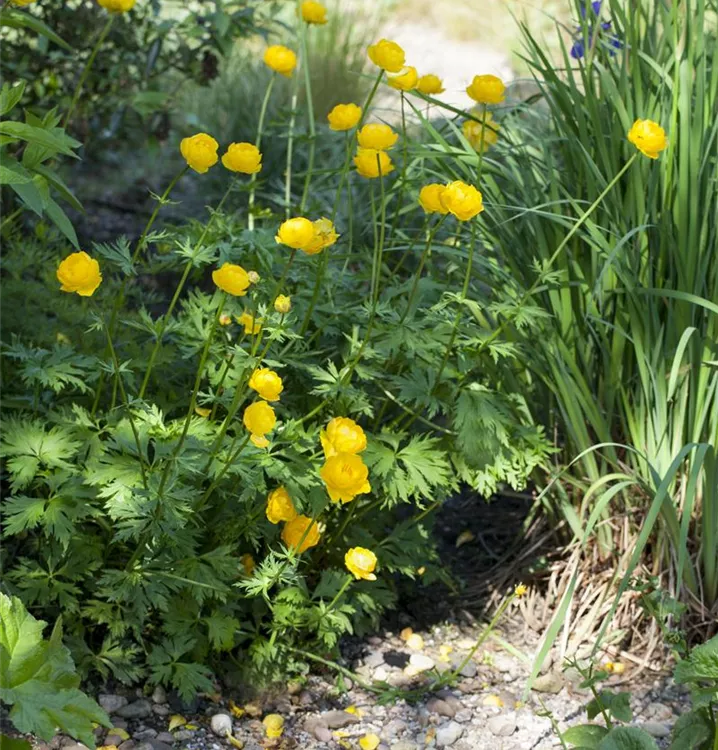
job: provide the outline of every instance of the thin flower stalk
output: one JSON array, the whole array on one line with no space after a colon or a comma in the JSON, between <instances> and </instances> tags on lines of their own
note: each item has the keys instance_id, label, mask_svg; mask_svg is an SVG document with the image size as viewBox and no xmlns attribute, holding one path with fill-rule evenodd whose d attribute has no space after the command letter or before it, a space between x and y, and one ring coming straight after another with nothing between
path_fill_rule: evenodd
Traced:
<instances>
[{"instance_id":1,"label":"thin flower stalk","mask_svg":"<svg viewBox=\"0 0 718 750\"><path fill-rule=\"evenodd\" d=\"M267 86L260 110L255 144L257 149L261 149L261 144L263 133L264 122L268 105L276 78L276 74L272 73ZM253 174L250 179L248 205L248 230L254 230L254 216L253 211L255 203L256 183L257 175Z\"/></svg>"}]
</instances>

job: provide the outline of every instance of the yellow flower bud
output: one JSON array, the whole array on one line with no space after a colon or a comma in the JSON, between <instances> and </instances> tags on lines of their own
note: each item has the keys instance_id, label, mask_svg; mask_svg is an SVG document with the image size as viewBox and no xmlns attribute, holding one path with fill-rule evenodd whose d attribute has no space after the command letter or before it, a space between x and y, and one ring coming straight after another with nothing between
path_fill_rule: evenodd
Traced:
<instances>
[{"instance_id":1,"label":"yellow flower bud","mask_svg":"<svg viewBox=\"0 0 718 750\"><path fill-rule=\"evenodd\" d=\"M444 92L443 81L439 77L434 74L426 74L419 78L416 86L417 90L426 95L439 94Z\"/></svg>"},{"instance_id":2,"label":"yellow flower bud","mask_svg":"<svg viewBox=\"0 0 718 750\"><path fill-rule=\"evenodd\" d=\"M314 236L311 242L307 246L302 247L302 251L308 255L313 255L322 251L322 250L335 244L339 237L331 220L324 217L313 222L314 230Z\"/></svg>"},{"instance_id":3,"label":"yellow flower bud","mask_svg":"<svg viewBox=\"0 0 718 750\"><path fill-rule=\"evenodd\" d=\"M299 515L285 524L281 534L282 540L288 548L294 548L299 554L318 544L321 536L318 524L308 517L303 515Z\"/></svg>"},{"instance_id":4,"label":"yellow flower bud","mask_svg":"<svg viewBox=\"0 0 718 750\"><path fill-rule=\"evenodd\" d=\"M357 140L360 148L372 149L380 151L388 150L394 146L398 138L398 134L393 131L390 126L382 123L370 123L363 126L357 134Z\"/></svg>"},{"instance_id":5,"label":"yellow flower bud","mask_svg":"<svg viewBox=\"0 0 718 750\"><path fill-rule=\"evenodd\" d=\"M266 48L263 59L266 65L271 69L289 78L297 64L297 56L293 51L282 45L274 45Z\"/></svg>"},{"instance_id":6,"label":"yellow flower bud","mask_svg":"<svg viewBox=\"0 0 718 750\"><path fill-rule=\"evenodd\" d=\"M262 167L261 161L262 155L258 148L253 144L245 142L239 143L231 143L221 160L224 167L231 171L246 174L254 174L260 171Z\"/></svg>"},{"instance_id":7,"label":"yellow flower bud","mask_svg":"<svg viewBox=\"0 0 718 750\"><path fill-rule=\"evenodd\" d=\"M221 267L212 273L212 278L217 287L226 292L234 296L244 296L250 284L249 278L247 273L241 266L225 262Z\"/></svg>"},{"instance_id":8,"label":"yellow flower bud","mask_svg":"<svg viewBox=\"0 0 718 750\"><path fill-rule=\"evenodd\" d=\"M132 9L135 4L136 0L97 0L98 4L110 12L115 13L123 13ZM28 4L27 0L17 3L17 0L14 0L15 4Z\"/></svg>"},{"instance_id":9,"label":"yellow flower bud","mask_svg":"<svg viewBox=\"0 0 718 750\"><path fill-rule=\"evenodd\" d=\"M86 297L92 296L102 281L98 260L91 258L86 252L82 251L70 254L60 263L56 273L57 278L61 285L61 291L74 293Z\"/></svg>"},{"instance_id":10,"label":"yellow flower bud","mask_svg":"<svg viewBox=\"0 0 718 750\"><path fill-rule=\"evenodd\" d=\"M331 110L327 116L330 128L335 131L343 131L348 130L356 126L361 117L362 111L361 107L353 103L347 104L338 104Z\"/></svg>"},{"instance_id":11,"label":"yellow flower bud","mask_svg":"<svg viewBox=\"0 0 718 750\"><path fill-rule=\"evenodd\" d=\"M251 376L248 383L249 387L257 392L260 397L268 401L278 401L283 388L282 378L275 372L267 368L262 368L254 371Z\"/></svg>"},{"instance_id":12,"label":"yellow flower bud","mask_svg":"<svg viewBox=\"0 0 718 750\"><path fill-rule=\"evenodd\" d=\"M375 44L368 47L368 56L372 62L389 73L397 73L404 67L405 61L405 53L401 46L394 42L386 39L382 39Z\"/></svg>"},{"instance_id":13,"label":"yellow flower bud","mask_svg":"<svg viewBox=\"0 0 718 750\"><path fill-rule=\"evenodd\" d=\"M664 130L659 124L651 120L647 120L637 119L628 133L628 140L643 154L649 158L656 159L661 151L667 148L669 143Z\"/></svg>"},{"instance_id":14,"label":"yellow flower bud","mask_svg":"<svg viewBox=\"0 0 718 750\"><path fill-rule=\"evenodd\" d=\"M353 160L355 164L358 174L366 178L373 179L387 174L394 169L391 159L386 152L370 148L359 148Z\"/></svg>"},{"instance_id":15,"label":"yellow flower bud","mask_svg":"<svg viewBox=\"0 0 718 750\"><path fill-rule=\"evenodd\" d=\"M231 316L227 314L221 314L219 317L219 321L218 321L221 326L227 326L231 324L232 320Z\"/></svg>"},{"instance_id":16,"label":"yellow flower bud","mask_svg":"<svg viewBox=\"0 0 718 750\"><path fill-rule=\"evenodd\" d=\"M211 414L211 409L197 406L195 406L194 411L197 415L203 418L208 418Z\"/></svg>"},{"instance_id":17,"label":"yellow flower bud","mask_svg":"<svg viewBox=\"0 0 718 750\"><path fill-rule=\"evenodd\" d=\"M267 738L280 738L283 732L284 719L279 714L268 714L263 720L264 725Z\"/></svg>"},{"instance_id":18,"label":"yellow flower bud","mask_svg":"<svg viewBox=\"0 0 718 750\"><path fill-rule=\"evenodd\" d=\"M258 318L257 319L251 314L245 311L240 316L236 317L236 322L244 327L244 333L247 335L255 335L259 333L262 326L263 320Z\"/></svg>"},{"instance_id":19,"label":"yellow flower bud","mask_svg":"<svg viewBox=\"0 0 718 750\"><path fill-rule=\"evenodd\" d=\"M324 465L320 471L320 475L326 485L330 498L334 502L348 503L357 495L370 492L371 488L368 479L368 469L359 455L344 453L339 453L327 459Z\"/></svg>"},{"instance_id":20,"label":"yellow flower bud","mask_svg":"<svg viewBox=\"0 0 718 750\"><path fill-rule=\"evenodd\" d=\"M484 210L482 195L474 186L468 185L460 181L454 181L446 186L441 196L441 202L455 217L462 221L466 221L472 218Z\"/></svg>"},{"instance_id":21,"label":"yellow flower bud","mask_svg":"<svg viewBox=\"0 0 718 750\"><path fill-rule=\"evenodd\" d=\"M433 213L448 214L448 209L440 202L446 186L436 183L432 183L422 187L419 196L419 202L426 213Z\"/></svg>"},{"instance_id":22,"label":"yellow flower bud","mask_svg":"<svg viewBox=\"0 0 718 750\"><path fill-rule=\"evenodd\" d=\"M392 87L398 90L405 91L409 91L415 88L418 81L418 74L416 68L408 66L403 68L396 74L388 76L387 83Z\"/></svg>"},{"instance_id":23,"label":"yellow flower bud","mask_svg":"<svg viewBox=\"0 0 718 750\"><path fill-rule=\"evenodd\" d=\"M499 78L493 75L476 75L473 79L471 84L467 87L466 91L469 96L477 102L481 104L498 104L504 101L505 84Z\"/></svg>"},{"instance_id":24,"label":"yellow flower bud","mask_svg":"<svg viewBox=\"0 0 718 750\"><path fill-rule=\"evenodd\" d=\"M362 428L352 418L336 417L329 422L325 431L320 431L320 438L326 459L340 453L354 454L362 452L367 446L366 436Z\"/></svg>"},{"instance_id":25,"label":"yellow flower bud","mask_svg":"<svg viewBox=\"0 0 718 750\"><path fill-rule=\"evenodd\" d=\"M297 514L293 504L292 500L285 487L281 486L269 493L267 498L266 513L267 519L273 524L277 524L282 521L288 522L296 518Z\"/></svg>"},{"instance_id":26,"label":"yellow flower bud","mask_svg":"<svg viewBox=\"0 0 718 750\"><path fill-rule=\"evenodd\" d=\"M252 555L248 553L244 553L240 558L240 562L244 569L244 571L247 576L251 576L257 566Z\"/></svg>"},{"instance_id":27,"label":"yellow flower bud","mask_svg":"<svg viewBox=\"0 0 718 750\"><path fill-rule=\"evenodd\" d=\"M498 140L498 132L499 126L493 119L492 113L488 112L482 118L482 113L472 109L472 112L479 120L466 120L462 126L462 131L465 138L476 151L482 152L492 145L495 145Z\"/></svg>"},{"instance_id":28,"label":"yellow flower bud","mask_svg":"<svg viewBox=\"0 0 718 750\"><path fill-rule=\"evenodd\" d=\"M261 437L273 430L276 423L276 416L272 407L264 401L258 401L249 405L245 410L243 416L243 422L248 431L254 436Z\"/></svg>"},{"instance_id":29,"label":"yellow flower bud","mask_svg":"<svg viewBox=\"0 0 718 750\"><path fill-rule=\"evenodd\" d=\"M377 580L373 572L376 566L377 560L376 555L371 551L365 548L360 547L356 547L348 550L345 556L345 564L348 570L358 579L371 580Z\"/></svg>"},{"instance_id":30,"label":"yellow flower bud","mask_svg":"<svg viewBox=\"0 0 718 750\"><path fill-rule=\"evenodd\" d=\"M307 219L300 216L284 221L279 228L278 233L275 237L275 241L279 244L283 244L294 249L303 249L311 244L314 239L315 231L314 223Z\"/></svg>"},{"instance_id":31,"label":"yellow flower bud","mask_svg":"<svg viewBox=\"0 0 718 750\"><path fill-rule=\"evenodd\" d=\"M201 174L206 173L210 167L217 163L218 159L217 152L219 145L215 139L209 135L204 133L200 133L190 137L182 139L180 146L181 153L190 168Z\"/></svg>"},{"instance_id":32,"label":"yellow flower bud","mask_svg":"<svg viewBox=\"0 0 718 750\"><path fill-rule=\"evenodd\" d=\"M291 307L291 298L288 296L279 294L276 299L275 298L274 307L275 311L281 314L286 314L290 311Z\"/></svg>"},{"instance_id":33,"label":"yellow flower bud","mask_svg":"<svg viewBox=\"0 0 718 750\"><path fill-rule=\"evenodd\" d=\"M313 0L304 0L301 5L301 13L303 20L307 23L321 25L327 23L326 12L326 8L320 3Z\"/></svg>"},{"instance_id":34,"label":"yellow flower bud","mask_svg":"<svg viewBox=\"0 0 718 750\"><path fill-rule=\"evenodd\" d=\"M252 270L248 272L248 278L251 284L255 284L259 282L260 278L259 274L256 271Z\"/></svg>"}]
</instances>

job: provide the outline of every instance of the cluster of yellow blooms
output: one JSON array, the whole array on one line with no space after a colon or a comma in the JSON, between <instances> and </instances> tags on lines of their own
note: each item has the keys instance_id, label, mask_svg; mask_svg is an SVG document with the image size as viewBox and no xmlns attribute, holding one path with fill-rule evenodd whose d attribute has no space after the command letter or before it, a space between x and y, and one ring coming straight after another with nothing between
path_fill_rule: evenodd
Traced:
<instances>
[{"instance_id":1,"label":"cluster of yellow blooms","mask_svg":"<svg viewBox=\"0 0 718 750\"><path fill-rule=\"evenodd\" d=\"M280 226L274 241L296 250L300 250L308 255L316 255L326 248L334 245L339 237L331 220L324 217L313 222L303 217L296 217L284 221Z\"/></svg>"},{"instance_id":2,"label":"cluster of yellow blooms","mask_svg":"<svg viewBox=\"0 0 718 750\"><path fill-rule=\"evenodd\" d=\"M199 133L193 136L182 139L180 146L181 153L190 168L200 174L204 174L219 161L218 152L219 144L212 136L205 133ZM262 154L254 144L242 142L240 143L231 143L221 160L224 167L233 172L252 175L260 171L262 167Z\"/></svg>"},{"instance_id":3,"label":"cluster of yellow blooms","mask_svg":"<svg viewBox=\"0 0 718 750\"><path fill-rule=\"evenodd\" d=\"M426 213L452 214L461 221L466 221L481 213L484 209L482 195L476 188L461 181L455 181L445 185L432 183L422 187L419 196L419 202Z\"/></svg>"},{"instance_id":4,"label":"cluster of yellow blooms","mask_svg":"<svg viewBox=\"0 0 718 750\"><path fill-rule=\"evenodd\" d=\"M363 429L351 419L338 416L329 422L326 429L319 434L326 460L324 465L320 471L320 475L325 484L332 502L350 503L357 495L372 491L368 479L368 469L359 455L366 448L367 442Z\"/></svg>"}]
</instances>

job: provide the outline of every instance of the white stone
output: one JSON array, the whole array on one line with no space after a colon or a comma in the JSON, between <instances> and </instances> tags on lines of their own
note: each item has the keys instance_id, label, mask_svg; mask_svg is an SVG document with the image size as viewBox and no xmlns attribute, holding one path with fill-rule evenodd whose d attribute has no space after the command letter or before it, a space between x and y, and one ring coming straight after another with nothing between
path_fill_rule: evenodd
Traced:
<instances>
[{"instance_id":1,"label":"white stone","mask_svg":"<svg viewBox=\"0 0 718 750\"><path fill-rule=\"evenodd\" d=\"M436 741L437 747L448 747L454 744L459 739L463 732L463 727L458 723L454 721L450 721L449 723L438 728L436 734Z\"/></svg>"},{"instance_id":2,"label":"white stone","mask_svg":"<svg viewBox=\"0 0 718 750\"><path fill-rule=\"evenodd\" d=\"M214 734L221 737L225 737L227 733L232 731L232 719L230 715L223 713L219 713L212 716L210 723L211 729Z\"/></svg>"}]
</instances>

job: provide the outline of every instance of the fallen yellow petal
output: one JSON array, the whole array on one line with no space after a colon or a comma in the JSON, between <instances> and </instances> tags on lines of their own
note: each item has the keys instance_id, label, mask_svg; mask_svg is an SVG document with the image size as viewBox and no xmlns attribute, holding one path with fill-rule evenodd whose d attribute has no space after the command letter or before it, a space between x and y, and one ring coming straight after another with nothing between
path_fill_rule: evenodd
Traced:
<instances>
[{"instance_id":1,"label":"fallen yellow petal","mask_svg":"<svg viewBox=\"0 0 718 750\"><path fill-rule=\"evenodd\" d=\"M410 638L409 637L413 634L413 630L411 627L407 627L403 629L402 630L399 635L400 635L401 640L406 641Z\"/></svg>"},{"instance_id":2,"label":"fallen yellow petal","mask_svg":"<svg viewBox=\"0 0 718 750\"><path fill-rule=\"evenodd\" d=\"M440 661L445 662L450 662L449 654L453 652L453 647L448 644L442 644L439 648L439 652L440 656L439 657Z\"/></svg>"},{"instance_id":3,"label":"fallen yellow petal","mask_svg":"<svg viewBox=\"0 0 718 750\"><path fill-rule=\"evenodd\" d=\"M117 746L113 745L104 745L98 747L97 750L117 750Z\"/></svg>"},{"instance_id":4,"label":"fallen yellow petal","mask_svg":"<svg viewBox=\"0 0 718 750\"><path fill-rule=\"evenodd\" d=\"M427 732L425 738L425 744L427 744L428 745L431 741L432 742L436 734L436 729L432 726Z\"/></svg>"},{"instance_id":5,"label":"fallen yellow petal","mask_svg":"<svg viewBox=\"0 0 718 750\"><path fill-rule=\"evenodd\" d=\"M228 705L231 714L236 718L241 718L245 713L245 709L236 705L233 700L229 700Z\"/></svg>"},{"instance_id":6,"label":"fallen yellow petal","mask_svg":"<svg viewBox=\"0 0 718 750\"><path fill-rule=\"evenodd\" d=\"M284 721L283 717L277 714L269 714L262 720L265 727L266 736L269 738L280 738L283 732Z\"/></svg>"},{"instance_id":7,"label":"fallen yellow petal","mask_svg":"<svg viewBox=\"0 0 718 750\"><path fill-rule=\"evenodd\" d=\"M358 708L354 705L351 705L344 709L346 713L348 713L352 714L358 717L359 717L363 716L363 712Z\"/></svg>"},{"instance_id":8,"label":"fallen yellow petal","mask_svg":"<svg viewBox=\"0 0 718 750\"><path fill-rule=\"evenodd\" d=\"M170 732L177 728L183 726L187 724L187 720L181 715L171 715L168 728Z\"/></svg>"},{"instance_id":9,"label":"fallen yellow petal","mask_svg":"<svg viewBox=\"0 0 718 750\"><path fill-rule=\"evenodd\" d=\"M475 536L470 530L466 530L461 532L457 538L455 543L455 547L458 548L474 540Z\"/></svg>"},{"instance_id":10,"label":"fallen yellow petal","mask_svg":"<svg viewBox=\"0 0 718 750\"><path fill-rule=\"evenodd\" d=\"M363 736L359 739L359 744L362 750L376 750L376 749L380 743L380 739L375 733L370 733Z\"/></svg>"},{"instance_id":11,"label":"fallen yellow petal","mask_svg":"<svg viewBox=\"0 0 718 750\"><path fill-rule=\"evenodd\" d=\"M211 409L202 407L196 406L194 410L197 415L201 417L205 418L209 417L211 413Z\"/></svg>"},{"instance_id":12,"label":"fallen yellow petal","mask_svg":"<svg viewBox=\"0 0 718 750\"><path fill-rule=\"evenodd\" d=\"M332 734L338 739L345 738L350 736L350 733L346 731L340 730L336 730Z\"/></svg>"},{"instance_id":13,"label":"fallen yellow petal","mask_svg":"<svg viewBox=\"0 0 718 750\"><path fill-rule=\"evenodd\" d=\"M406 642L408 647L415 650L422 650L424 646L424 642L422 636L413 632L407 639Z\"/></svg>"},{"instance_id":14,"label":"fallen yellow petal","mask_svg":"<svg viewBox=\"0 0 718 750\"><path fill-rule=\"evenodd\" d=\"M186 730L193 731L197 730L199 728L198 725L187 723L184 727Z\"/></svg>"},{"instance_id":15,"label":"fallen yellow petal","mask_svg":"<svg viewBox=\"0 0 718 750\"><path fill-rule=\"evenodd\" d=\"M504 706L504 701L499 697L501 696L491 694L485 697L482 701L482 705L487 706L492 706L500 708Z\"/></svg>"},{"instance_id":16,"label":"fallen yellow petal","mask_svg":"<svg viewBox=\"0 0 718 750\"><path fill-rule=\"evenodd\" d=\"M108 731L108 736L112 735L119 736L123 741L130 739L130 734L124 729L120 727L113 727Z\"/></svg>"},{"instance_id":17,"label":"fallen yellow petal","mask_svg":"<svg viewBox=\"0 0 718 750\"><path fill-rule=\"evenodd\" d=\"M227 740L236 748L240 750L244 747L244 743L240 740L234 737L230 731L231 730L227 730L225 735Z\"/></svg>"}]
</instances>

